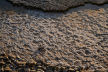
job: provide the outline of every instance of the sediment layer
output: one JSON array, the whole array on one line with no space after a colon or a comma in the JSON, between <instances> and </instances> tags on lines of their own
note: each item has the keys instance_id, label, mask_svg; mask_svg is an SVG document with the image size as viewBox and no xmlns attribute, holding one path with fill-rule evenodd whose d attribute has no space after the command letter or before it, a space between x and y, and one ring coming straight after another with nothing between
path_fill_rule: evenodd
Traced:
<instances>
[{"instance_id":1,"label":"sediment layer","mask_svg":"<svg viewBox=\"0 0 108 72\"><path fill-rule=\"evenodd\" d=\"M96 5L107 3L108 1L108 0L8 0L16 4L21 4L27 6L34 7L35 8L39 8L45 11L62 11L66 10L71 7L75 7L81 5L83 5L87 3L98 4Z\"/></svg>"}]
</instances>

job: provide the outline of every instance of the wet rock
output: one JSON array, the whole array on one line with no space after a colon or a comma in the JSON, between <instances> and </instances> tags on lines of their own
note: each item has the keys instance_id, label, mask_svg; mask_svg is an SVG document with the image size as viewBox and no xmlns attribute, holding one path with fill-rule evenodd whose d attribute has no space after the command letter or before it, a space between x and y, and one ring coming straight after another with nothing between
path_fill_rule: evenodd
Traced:
<instances>
[{"instance_id":1,"label":"wet rock","mask_svg":"<svg viewBox=\"0 0 108 72\"><path fill-rule=\"evenodd\" d=\"M78 5L83 5L88 2L89 3L100 4L104 4L102 3L108 2L108 0L22 0L24 1L20 0L9 0L16 4L22 4L26 6L32 6L30 7L40 8L46 11L54 10L57 11L65 10L71 7L80 6Z\"/></svg>"}]
</instances>

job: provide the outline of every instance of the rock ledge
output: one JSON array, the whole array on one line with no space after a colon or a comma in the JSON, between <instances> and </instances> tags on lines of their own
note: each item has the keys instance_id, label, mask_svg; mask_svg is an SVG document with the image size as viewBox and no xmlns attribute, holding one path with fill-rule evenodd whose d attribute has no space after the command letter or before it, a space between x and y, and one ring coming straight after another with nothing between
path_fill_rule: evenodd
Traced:
<instances>
[{"instance_id":1,"label":"rock ledge","mask_svg":"<svg viewBox=\"0 0 108 72\"><path fill-rule=\"evenodd\" d=\"M8 0L16 4L21 4L27 6L34 7L35 8L39 8L45 11L62 11L66 10L71 7L75 7L81 5L83 5L87 3L99 4L97 5L102 4L103 4L108 2L108 0Z\"/></svg>"}]
</instances>

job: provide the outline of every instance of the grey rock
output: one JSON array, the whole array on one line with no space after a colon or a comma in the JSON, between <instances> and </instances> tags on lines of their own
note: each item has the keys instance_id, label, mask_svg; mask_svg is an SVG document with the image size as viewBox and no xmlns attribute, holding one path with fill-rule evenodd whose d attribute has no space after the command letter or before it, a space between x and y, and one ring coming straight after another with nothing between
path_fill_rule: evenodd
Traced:
<instances>
[{"instance_id":1,"label":"grey rock","mask_svg":"<svg viewBox=\"0 0 108 72\"><path fill-rule=\"evenodd\" d=\"M102 4L108 2L108 0L8 0L11 1L16 4L22 4L26 6L30 6L35 8L39 8L46 11L62 11L66 10L71 7L75 7L81 5L83 5L87 3L100 4Z\"/></svg>"}]
</instances>

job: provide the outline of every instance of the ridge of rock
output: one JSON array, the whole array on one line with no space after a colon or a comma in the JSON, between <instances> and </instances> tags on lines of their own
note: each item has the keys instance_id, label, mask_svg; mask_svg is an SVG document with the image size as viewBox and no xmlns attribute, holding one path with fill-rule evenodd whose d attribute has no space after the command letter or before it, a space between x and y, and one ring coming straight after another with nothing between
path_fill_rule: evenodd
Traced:
<instances>
[{"instance_id":1,"label":"ridge of rock","mask_svg":"<svg viewBox=\"0 0 108 72\"><path fill-rule=\"evenodd\" d=\"M102 4L103 4L107 2L108 2L108 0L8 0L16 4L22 4L26 6L34 7L35 8L39 8L45 11L62 11L66 10L71 7L75 7L81 5L83 5L87 3L99 4L97 5Z\"/></svg>"}]
</instances>

